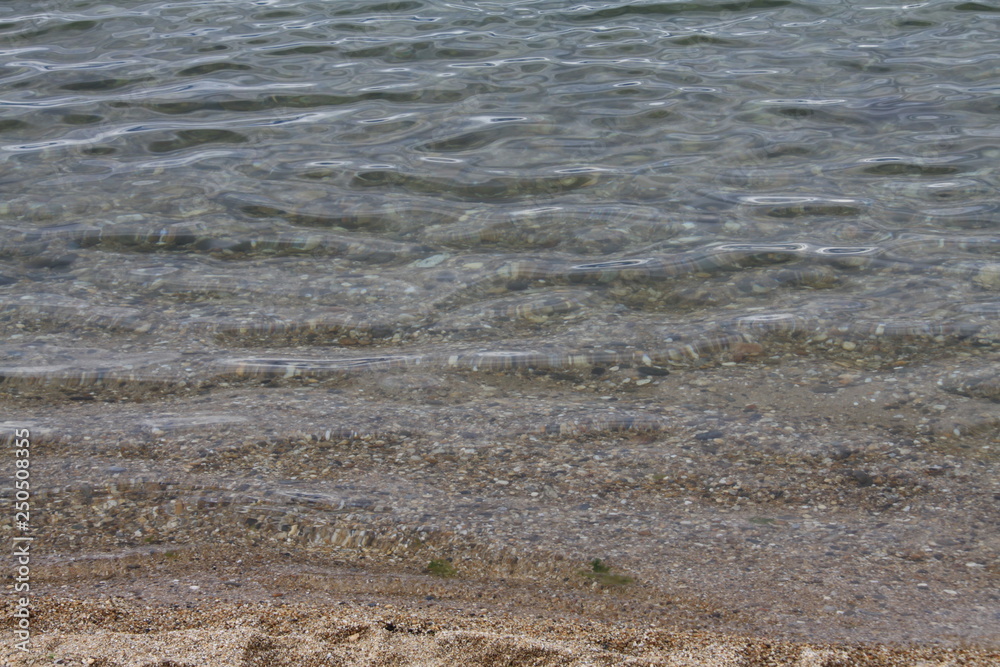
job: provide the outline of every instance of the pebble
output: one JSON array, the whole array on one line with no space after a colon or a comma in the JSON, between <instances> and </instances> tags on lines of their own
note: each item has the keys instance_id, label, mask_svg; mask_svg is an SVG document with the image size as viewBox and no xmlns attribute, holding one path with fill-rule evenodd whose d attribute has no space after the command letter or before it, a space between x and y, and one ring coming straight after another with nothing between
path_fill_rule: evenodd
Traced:
<instances>
[{"instance_id":1,"label":"pebble","mask_svg":"<svg viewBox=\"0 0 1000 667\"><path fill-rule=\"evenodd\" d=\"M854 453L854 450L842 444L836 444L832 449L830 456L833 460L840 461L847 459Z\"/></svg>"},{"instance_id":2,"label":"pebble","mask_svg":"<svg viewBox=\"0 0 1000 667\"><path fill-rule=\"evenodd\" d=\"M864 487L870 486L875 482L872 476L866 472L859 470L854 470L849 473L852 478L856 481L859 486Z\"/></svg>"},{"instance_id":3,"label":"pebble","mask_svg":"<svg viewBox=\"0 0 1000 667\"><path fill-rule=\"evenodd\" d=\"M437 266L448 259L449 255L445 254L437 254L415 262L412 265L418 268L431 268Z\"/></svg>"}]
</instances>

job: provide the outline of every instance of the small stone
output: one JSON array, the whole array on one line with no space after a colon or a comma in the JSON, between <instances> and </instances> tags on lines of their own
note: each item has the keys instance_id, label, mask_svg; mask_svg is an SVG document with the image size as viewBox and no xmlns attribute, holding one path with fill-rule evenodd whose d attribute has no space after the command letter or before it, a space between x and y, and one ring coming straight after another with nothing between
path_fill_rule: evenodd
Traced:
<instances>
[{"instance_id":1,"label":"small stone","mask_svg":"<svg viewBox=\"0 0 1000 667\"><path fill-rule=\"evenodd\" d=\"M59 255L40 255L26 260L25 265L31 268L40 268L59 269L67 267L75 261L78 256L73 253L67 253Z\"/></svg>"},{"instance_id":2,"label":"small stone","mask_svg":"<svg viewBox=\"0 0 1000 667\"><path fill-rule=\"evenodd\" d=\"M854 454L854 450L842 444L838 444L833 447L833 451L829 454L831 459L839 461L845 460Z\"/></svg>"},{"instance_id":3,"label":"small stone","mask_svg":"<svg viewBox=\"0 0 1000 667\"><path fill-rule=\"evenodd\" d=\"M842 348L847 351L852 351L857 348L857 344L851 341L844 341L842 344Z\"/></svg>"},{"instance_id":4,"label":"small stone","mask_svg":"<svg viewBox=\"0 0 1000 667\"><path fill-rule=\"evenodd\" d=\"M860 470L853 470L849 474L859 486L864 487L871 486L874 482L874 478L869 474Z\"/></svg>"},{"instance_id":5,"label":"small stone","mask_svg":"<svg viewBox=\"0 0 1000 667\"><path fill-rule=\"evenodd\" d=\"M438 265L450 257L446 254L437 254L415 262L412 265L419 268L430 268Z\"/></svg>"},{"instance_id":6,"label":"small stone","mask_svg":"<svg viewBox=\"0 0 1000 667\"><path fill-rule=\"evenodd\" d=\"M736 343L732 348L732 357L735 362L740 362L750 358L758 357L764 354L764 347L757 343Z\"/></svg>"},{"instance_id":7,"label":"small stone","mask_svg":"<svg viewBox=\"0 0 1000 667\"><path fill-rule=\"evenodd\" d=\"M709 440L720 438L724 436L724 432L720 430L711 430L700 433L694 435L695 439L704 441Z\"/></svg>"},{"instance_id":8,"label":"small stone","mask_svg":"<svg viewBox=\"0 0 1000 667\"><path fill-rule=\"evenodd\" d=\"M973 279L974 282L982 287L994 289L1000 288L1000 264L987 264L982 267Z\"/></svg>"}]
</instances>

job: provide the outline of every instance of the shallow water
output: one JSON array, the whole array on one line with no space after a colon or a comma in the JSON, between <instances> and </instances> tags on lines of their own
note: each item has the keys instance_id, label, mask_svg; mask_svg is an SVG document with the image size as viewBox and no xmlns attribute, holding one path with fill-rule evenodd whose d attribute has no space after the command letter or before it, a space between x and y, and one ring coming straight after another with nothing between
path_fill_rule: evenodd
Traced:
<instances>
[{"instance_id":1,"label":"shallow water","mask_svg":"<svg viewBox=\"0 0 1000 667\"><path fill-rule=\"evenodd\" d=\"M637 571L658 561L653 540L620 541L620 524L668 521L674 499L709 511L743 501L753 515L773 511L774 489L730 493L713 472L735 465L757 480L782 456L809 472L790 508L853 506L873 514L901 512L915 501L873 470L907 460L928 499L964 486L980 504L951 518L976 527L997 491L996 460L1000 273L997 9L990 3L927 2L898 8L854 1L648 2L275 2L7 3L0 10L0 156L4 197L0 205L0 353L5 429L28 425L58 456L41 462L50 496L80 484L158 504L215 493L221 524L250 526L269 539L352 548L377 543L390 554L435 541L459 554L450 535L502 549L543 548L576 558L611 555ZM204 540L197 518L162 521L129 515L85 526L74 542L60 532L81 509L65 498L50 518L55 550ZM996 638L995 631L955 628L991 612L994 571L967 584L979 597L943 629L920 617L902 636ZM590 522L590 537L542 531L502 515L539 506L559 523ZM996 552L996 538L982 525L962 558L986 561ZM685 455L696 485L672 477L678 443L716 443ZM798 439L760 435L745 414L811 435ZM853 515L844 521L890 554L893 539ZM560 475L610 458L616 469L568 484ZM301 533L287 520L239 522L263 506L262 514L309 516ZM580 499L590 497L625 508L611 519ZM940 489L939 469L977 471ZM815 485L832 475L845 487L826 494ZM859 423L886 431L884 438L858 435ZM851 415L866 400L881 413ZM917 552L931 538L909 536Z\"/></svg>"}]
</instances>

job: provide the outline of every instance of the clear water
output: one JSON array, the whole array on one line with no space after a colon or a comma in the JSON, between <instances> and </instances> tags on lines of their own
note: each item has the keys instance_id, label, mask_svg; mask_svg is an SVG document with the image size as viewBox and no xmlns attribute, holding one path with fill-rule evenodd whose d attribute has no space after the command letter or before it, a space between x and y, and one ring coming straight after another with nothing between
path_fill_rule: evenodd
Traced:
<instances>
[{"instance_id":1,"label":"clear water","mask_svg":"<svg viewBox=\"0 0 1000 667\"><path fill-rule=\"evenodd\" d=\"M83 474L97 486L172 473L180 489L235 487L245 477L276 493L291 482L342 506L344 494L389 494L399 516L352 517L357 525L471 530L472 538L514 549L533 531L491 537L480 507L543 502L545 487L489 486L471 509L446 493L431 510L406 501L435 486L431 471L409 488L399 477L429 451L494 451L502 441L529 468L545 458L523 438L651 437L621 462L640 471L665 450L655 443L744 408L706 403L664 412L664 395L689 388L705 368L740 370L797 356L825 372L899 373L946 405L954 421L918 417L899 438L969 438L986 487L995 480L998 315L1000 311L998 160L1000 156L1000 8L991 2L885 3L825 0L722 2L324 2L6 2L0 9L0 324L6 428L26 422L76 461L70 441L87 435L97 444L72 474L52 463L51 486ZM395 454L367 459L366 477L301 461L269 470L228 458L193 470L182 462L249 442L332 441L386 436ZM579 556L590 548L568 537L547 546ZM554 495L548 510L568 517L579 511ZM652 558L640 544L614 552L621 558ZM807 414L815 393L794 404Z\"/></svg>"}]
</instances>

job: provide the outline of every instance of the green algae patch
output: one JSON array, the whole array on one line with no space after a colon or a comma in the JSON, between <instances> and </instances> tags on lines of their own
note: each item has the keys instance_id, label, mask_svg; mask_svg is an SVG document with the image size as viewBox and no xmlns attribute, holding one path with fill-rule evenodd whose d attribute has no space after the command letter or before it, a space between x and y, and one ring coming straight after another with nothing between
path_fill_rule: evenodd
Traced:
<instances>
[{"instance_id":1,"label":"green algae patch","mask_svg":"<svg viewBox=\"0 0 1000 667\"><path fill-rule=\"evenodd\" d=\"M456 568L447 560L439 559L434 560L431 560L427 566L426 571L432 575L444 578L448 578L456 576L458 572Z\"/></svg>"},{"instance_id":2,"label":"green algae patch","mask_svg":"<svg viewBox=\"0 0 1000 667\"><path fill-rule=\"evenodd\" d=\"M595 581L603 586L612 587L619 587L631 584L635 579L626 575L611 573L611 567L598 558L594 558L590 563L590 570L579 571L581 575Z\"/></svg>"}]
</instances>

